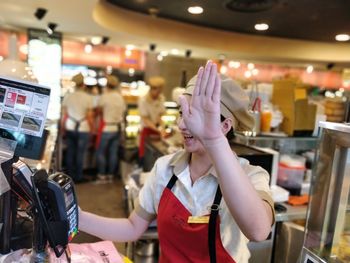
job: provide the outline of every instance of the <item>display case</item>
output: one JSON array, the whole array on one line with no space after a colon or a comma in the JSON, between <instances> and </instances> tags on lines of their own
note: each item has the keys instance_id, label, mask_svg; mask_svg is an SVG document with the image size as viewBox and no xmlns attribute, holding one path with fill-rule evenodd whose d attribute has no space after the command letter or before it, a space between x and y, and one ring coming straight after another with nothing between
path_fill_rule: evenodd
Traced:
<instances>
[{"instance_id":1,"label":"display case","mask_svg":"<svg viewBox=\"0 0 350 263\"><path fill-rule=\"evenodd\" d=\"M344 124L325 122L321 122L322 132L319 148L316 157L317 161L314 170L309 206L307 216L307 220L301 259L301 263L340 262L350 262L350 197L349 193L350 185L350 124Z\"/></svg>"}]
</instances>

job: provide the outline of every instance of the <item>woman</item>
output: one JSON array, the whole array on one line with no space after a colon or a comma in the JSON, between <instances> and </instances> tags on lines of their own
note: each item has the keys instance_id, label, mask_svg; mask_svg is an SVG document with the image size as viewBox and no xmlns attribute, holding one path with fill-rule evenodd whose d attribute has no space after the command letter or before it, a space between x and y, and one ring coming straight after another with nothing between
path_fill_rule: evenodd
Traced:
<instances>
[{"instance_id":1,"label":"woman","mask_svg":"<svg viewBox=\"0 0 350 263\"><path fill-rule=\"evenodd\" d=\"M139 203L128 219L107 219L81 211L80 229L105 239L121 241L136 240L147 228L149 223L156 217L161 251L160 262L248 262L249 254L247 247L248 240L261 241L266 239L274 221L273 202L269 194L268 175L266 171L259 167L249 165L247 160L239 158L233 153L226 137L232 127L239 129L253 127L253 122L247 111L248 99L238 85L226 77L220 77L217 72L217 66L209 61L205 68L200 67L197 77L189 82L185 94L180 100L182 115L177 123L184 138L184 149L174 154L165 156L158 159L139 195Z\"/></svg>"}]
</instances>

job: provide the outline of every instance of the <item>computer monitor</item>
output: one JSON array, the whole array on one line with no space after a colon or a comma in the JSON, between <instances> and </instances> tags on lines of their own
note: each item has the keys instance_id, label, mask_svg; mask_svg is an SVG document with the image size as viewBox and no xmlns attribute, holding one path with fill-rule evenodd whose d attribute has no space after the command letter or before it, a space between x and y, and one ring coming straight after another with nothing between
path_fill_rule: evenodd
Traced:
<instances>
[{"instance_id":1,"label":"computer monitor","mask_svg":"<svg viewBox=\"0 0 350 263\"><path fill-rule=\"evenodd\" d=\"M10 79L10 78L0 76L0 137L8 139L15 140L17 144L14 155L19 157L23 157L33 159L41 159L45 146L46 140L48 135L48 131L44 129L50 96L50 89L41 85L21 80Z\"/></svg>"}]
</instances>

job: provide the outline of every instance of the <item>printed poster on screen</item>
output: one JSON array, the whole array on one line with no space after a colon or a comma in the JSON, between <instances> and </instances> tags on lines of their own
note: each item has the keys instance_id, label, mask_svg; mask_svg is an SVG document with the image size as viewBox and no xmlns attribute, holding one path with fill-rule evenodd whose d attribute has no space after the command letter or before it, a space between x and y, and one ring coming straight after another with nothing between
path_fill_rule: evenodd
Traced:
<instances>
[{"instance_id":1,"label":"printed poster on screen","mask_svg":"<svg viewBox=\"0 0 350 263\"><path fill-rule=\"evenodd\" d=\"M18 88L6 84L6 82L2 82L0 85L0 128L11 130L30 135L41 137L44 128L50 95L50 90L46 88L33 86L27 87L18 85Z\"/></svg>"}]
</instances>

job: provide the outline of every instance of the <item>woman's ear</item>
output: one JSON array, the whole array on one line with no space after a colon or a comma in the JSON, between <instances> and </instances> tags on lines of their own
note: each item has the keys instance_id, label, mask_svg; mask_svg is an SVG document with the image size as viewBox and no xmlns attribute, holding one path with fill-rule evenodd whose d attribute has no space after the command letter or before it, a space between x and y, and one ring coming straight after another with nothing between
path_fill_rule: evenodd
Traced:
<instances>
[{"instance_id":1,"label":"woman's ear","mask_svg":"<svg viewBox=\"0 0 350 263\"><path fill-rule=\"evenodd\" d=\"M221 122L221 125L222 131L225 135L231 130L233 123L231 118L226 118L225 120Z\"/></svg>"}]
</instances>

